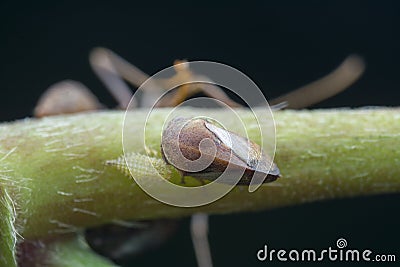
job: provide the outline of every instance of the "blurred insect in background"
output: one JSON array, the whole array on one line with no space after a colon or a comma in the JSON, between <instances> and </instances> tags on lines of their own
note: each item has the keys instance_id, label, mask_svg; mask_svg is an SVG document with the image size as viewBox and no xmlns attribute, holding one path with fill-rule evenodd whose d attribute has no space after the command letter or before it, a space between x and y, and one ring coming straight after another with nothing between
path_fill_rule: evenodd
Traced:
<instances>
[{"instance_id":1,"label":"blurred insect in background","mask_svg":"<svg viewBox=\"0 0 400 267\"><path fill-rule=\"evenodd\" d=\"M119 222L86 230L86 238L89 245L97 252L117 262L141 254L144 250L156 248L174 233L177 226L176 220L162 220L149 222ZM190 70L186 61L174 61L175 75L167 79L160 79L153 83L151 88L146 88L140 103L132 103L135 107L152 106L155 102L155 97L169 89L175 84L184 84L172 90L156 103L155 107L172 107L178 105L195 94L201 93L224 103L233 108L242 106L230 98L220 87L213 85L211 80ZM355 55L350 55L332 72L319 80L270 101L273 109L288 108L298 109L310 106L343 91L360 77L365 67L363 60ZM106 48L95 48L90 54L90 63L94 71L117 101L119 109L127 109L133 93L124 80L136 87L140 87L150 77L139 69ZM90 91L81 83L69 80L60 82L50 87L41 97L34 111L36 117L96 110L105 108ZM211 254L208 242L208 216L204 214L194 214L191 220L191 233L197 261L200 267L207 267L212 266ZM204 83L191 83L191 81L200 80L210 82Z\"/></svg>"}]
</instances>

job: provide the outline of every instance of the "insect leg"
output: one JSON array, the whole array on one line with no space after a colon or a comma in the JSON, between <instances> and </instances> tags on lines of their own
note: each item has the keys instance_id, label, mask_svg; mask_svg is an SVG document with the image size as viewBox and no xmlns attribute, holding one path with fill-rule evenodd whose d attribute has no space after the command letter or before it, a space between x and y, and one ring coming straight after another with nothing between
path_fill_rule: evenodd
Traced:
<instances>
[{"instance_id":1,"label":"insect leg","mask_svg":"<svg viewBox=\"0 0 400 267\"><path fill-rule=\"evenodd\" d=\"M241 107L243 106L234 101L219 87L213 84L209 83L202 83L199 87L199 88L204 94L208 96L216 99L226 104L231 107Z\"/></svg>"},{"instance_id":2,"label":"insect leg","mask_svg":"<svg viewBox=\"0 0 400 267\"><path fill-rule=\"evenodd\" d=\"M287 108L296 109L300 109L322 101L339 93L347 88L361 76L365 68L365 64L362 58L356 55L350 55L333 71L320 79L272 100L269 104L276 105L283 102L287 103Z\"/></svg>"},{"instance_id":3,"label":"insect leg","mask_svg":"<svg viewBox=\"0 0 400 267\"><path fill-rule=\"evenodd\" d=\"M95 48L90 52L89 60L93 70L105 85L106 87L117 101L121 109L122 108L127 108L130 100L132 96L132 92L122 78L125 79L137 87L140 87L141 84L149 78L149 76L111 51L105 48Z\"/></svg>"},{"instance_id":4,"label":"insect leg","mask_svg":"<svg viewBox=\"0 0 400 267\"><path fill-rule=\"evenodd\" d=\"M191 223L191 231L192 239L197 260L199 267L212 267L212 261L210 249L208 239L207 237L208 233L208 214L198 213L193 215L192 214Z\"/></svg>"},{"instance_id":5,"label":"insect leg","mask_svg":"<svg viewBox=\"0 0 400 267\"><path fill-rule=\"evenodd\" d=\"M241 107L241 105L232 100L219 86L214 85L212 80L205 76L194 73L190 70L189 65L186 60L177 60L174 62L174 66L176 73L172 78L160 80L160 83L166 88L173 88L177 84L184 84L179 86L172 96L159 104L159 106L175 106L183 102L183 101L191 96L201 92L210 97L218 100L226 104L231 107Z\"/></svg>"}]
</instances>

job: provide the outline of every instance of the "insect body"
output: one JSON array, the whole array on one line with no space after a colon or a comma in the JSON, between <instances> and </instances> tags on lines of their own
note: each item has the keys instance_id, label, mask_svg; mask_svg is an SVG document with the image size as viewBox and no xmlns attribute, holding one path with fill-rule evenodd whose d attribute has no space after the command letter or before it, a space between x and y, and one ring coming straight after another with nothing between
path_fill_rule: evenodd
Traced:
<instances>
[{"instance_id":1,"label":"insect body","mask_svg":"<svg viewBox=\"0 0 400 267\"><path fill-rule=\"evenodd\" d=\"M183 176L189 175L198 179L215 180L226 170L233 176L241 175L238 185L249 185L253 175L265 177L264 182L271 182L276 180L280 175L279 169L259 146L248 139L226 130L217 126L209 120L201 118L190 119L180 118L176 118L171 120L163 132L161 146L161 150L164 160L182 172ZM195 170L191 171L188 167L190 163L199 159L200 157L204 157L209 164L201 170ZM201 143L204 140L208 140L203 151ZM185 164L180 156L184 156L183 160L189 162ZM210 149L211 145L215 147L215 150Z\"/></svg>"}]
</instances>

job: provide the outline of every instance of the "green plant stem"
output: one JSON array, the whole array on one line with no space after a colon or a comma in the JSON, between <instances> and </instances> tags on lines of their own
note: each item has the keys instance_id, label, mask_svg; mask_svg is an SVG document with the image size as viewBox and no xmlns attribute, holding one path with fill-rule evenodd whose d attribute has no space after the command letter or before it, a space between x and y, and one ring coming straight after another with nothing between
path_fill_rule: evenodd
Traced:
<instances>
[{"instance_id":1,"label":"green plant stem","mask_svg":"<svg viewBox=\"0 0 400 267\"><path fill-rule=\"evenodd\" d=\"M223 198L211 204L197 208L184 208L174 207L161 203L144 193L135 183L133 179L125 175L123 167L106 163L123 156L122 139L123 112L111 111L52 117L41 119L28 119L11 123L3 123L0 127L0 201L5 204L5 190L12 201L16 211L16 219L14 223L9 208L0 207L1 250L12 243L10 232L14 226L17 232L25 238L33 239L73 232L80 228L97 225L115 220L137 220L187 216L195 212L220 213L260 210L326 199L395 192L400 192L400 114L399 109L384 109L356 110L279 111L274 114L276 123L277 145L275 160L283 176L276 182L264 185L253 193L249 193L246 187L238 186ZM132 157L133 174L140 178L146 178L150 184L152 171L143 161L146 151L141 141L146 114L136 110L128 119L126 135L135 153ZM157 168L168 173L171 167L164 164L159 153L161 127L169 109L157 109L148 122L149 143L147 149L158 163ZM235 129L235 123L224 110L208 110L206 114L221 120L228 129ZM243 110L238 112L246 124L253 125L251 113ZM180 111L183 116L199 115L199 110L189 109ZM249 137L258 141L254 130L249 130Z\"/></svg>"},{"instance_id":2,"label":"green plant stem","mask_svg":"<svg viewBox=\"0 0 400 267\"><path fill-rule=\"evenodd\" d=\"M14 227L15 214L12 201L5 189L0 187L0 266L16 266L15 248L17 239L16 234Z\"/></svg>"},{"instance_id":3,"label":"green plant stem","mask_svg":"<svg viewBox=\"0 0 400 267\"><path fill-rule=\"evenodd\" d=\"M73 266L76 267L110 267L117 266L110 261L100 256L91 250L85 242L83 236L77 235L72 237L65 240L60 240L52 242L46 245L47 262L50 266L65 267Z\"/></svg>"},{"instance_id":4,"label":"green plant stem","mask_svg":"<svg viewBox=\"0 0 400 267\"><path fill-rule=\"evenodd\" d=\"M43 266L66 267L74 266L75 267L117 267L111 261L97 254L90 248L81 234L75 234L65 235L56 239L46 239L31 241L25 241L19 245L21 250L19 254L23 255L18 261L21 266ZM7 267L12 265L3 265Z\"/></svg>"}]
</instances>

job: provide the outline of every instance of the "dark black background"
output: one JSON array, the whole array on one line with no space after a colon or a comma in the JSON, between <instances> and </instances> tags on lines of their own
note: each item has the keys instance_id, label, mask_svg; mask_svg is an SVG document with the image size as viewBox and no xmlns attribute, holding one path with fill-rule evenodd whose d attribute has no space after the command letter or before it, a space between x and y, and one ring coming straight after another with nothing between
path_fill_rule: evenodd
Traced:
<instances>
[{"instance_id":1,"label":"dark black background","mask_svg":"<svg viewBox=\"0 0 400 267\"><path fill-rule=\"evenodd\" d=\"M40 94L51 84L64 79L79 80L87 86L109 107L115 106L115 102L92 72L88 63L88 54L91 48L98 46L108 47L150 74L171 65L174 59L207 60L222 62L237 68L251 77L269 98L273 97L316 79L333 69L350 53L357 53L364 57L367 63L367 69L363 77L347 91L331 99L317 105L312 108L353 107L376 105L398 106L400 102L399 53L400 43L399 39L400 9L396 1L287 1L231 3L181 2L177 4L135 3L99 2L75 4L56 2L47 4L35 2L29 3L1 1L0 6L1 52L0 75L0 121L8 121L29 116ZM263 212L211 217L210 239L215 266L240 266L285 265L274 263L260 263L256 261L256 252L265 244L277 248L324 248L335 245L336 238L345 237L352 248L369 248L379 253L394 253L400 258L399 195L393 195L324 202ZM139 258L131 264L137 266L166 264L180 266L192 266L196 265L189 234L188 221L184 221L183 226L176 236L159 250Z\"/></svg>"}]
</instances>

